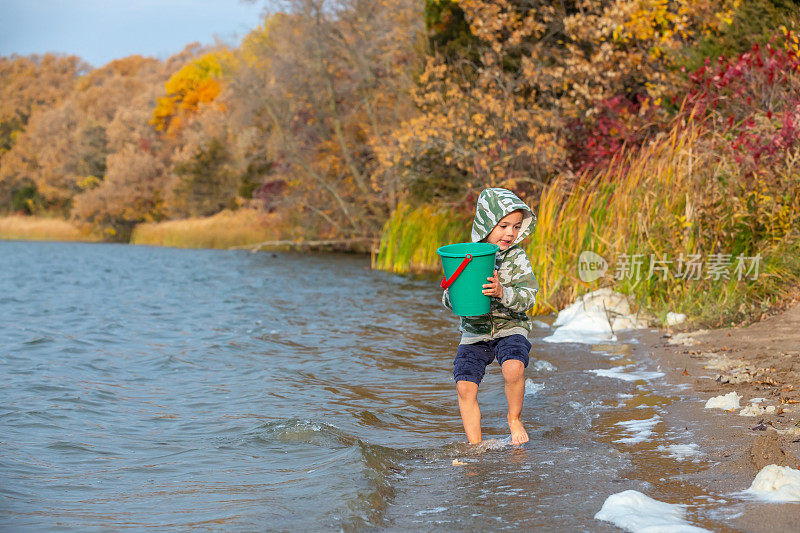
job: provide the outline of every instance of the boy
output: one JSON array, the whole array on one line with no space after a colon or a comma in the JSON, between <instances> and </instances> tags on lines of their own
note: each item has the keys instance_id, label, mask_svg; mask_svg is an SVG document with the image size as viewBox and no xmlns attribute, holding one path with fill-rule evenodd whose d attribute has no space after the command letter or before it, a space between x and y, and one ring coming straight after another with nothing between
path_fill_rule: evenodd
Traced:
<instances>
[{"instance_id":1,"label":"boy","mask_svg":"<svg viewBox=\"0 0 800 533\"><path fill-rule=\"evenodd\" d=\"M491 297L490 314L470 317L461 317L460 329L462 336L454 362L453 376L456 381L459 407L468 441L472 444L481 442L480 411L477 400L477 390L487 367L495 358L500 364L505 381L505 392L508 404L508 421L513 445L528 442L528 435L520 419L524 393L524 370L528 365L531 346L527 338L532 326L525 312L534 305L538 287L529 260L519 244L533 229L536 219L531 209L512 192L501 188L488 188L480 193L471 235L472 242L487 242L499 246L493 276L488 278L482 292ZM448 290L443 293L443 304L451 310Z\"/></svg>"}]
</instances>

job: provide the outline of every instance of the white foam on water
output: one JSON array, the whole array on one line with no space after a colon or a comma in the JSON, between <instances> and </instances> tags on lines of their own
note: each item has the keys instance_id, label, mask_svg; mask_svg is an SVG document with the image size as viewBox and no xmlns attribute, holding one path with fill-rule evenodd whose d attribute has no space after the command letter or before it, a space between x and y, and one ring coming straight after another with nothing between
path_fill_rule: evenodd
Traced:
<instances>
[{"instance_id":1,"label":"white foam on water","mask_svg":"<svg viewBox=\"0 0 800 533\"><path fill-rule=\"evenodd\" d=\"M532 396L537 394L544 389L544 384L540 383L534 383L529 377L525 382L525 389L524 396Z\"/></svg>"},{"instance_id":2,"label":"white foam on water","mask_svg":"<svg viewBox=\"0 0 800 533\"><path fill-rule=\"evenodd\" d=\"M478 449L482 451L495 450L501 449L511 445L511 435L502 439L498 439L496 438L484 440L479 444L477 446Z\"/></svg>"},{"instance_id":3,"label":"white foam on water","mask_svg":"<svg viewBox=\"0 0 800 533\"><path fill-rule=\"evenodd\" d=\"M442 512L447 510L449 508L445 507L435 507L437 508L423 510L416 513L414 514L417 516L421 516L429 514L434 514Z\"/></svg>"},{"instance_id":4,"label":"white foam on water","mask_svg":"<svg viewBox=\"0 0 800 533\"><path fill-rule=\"evenodd\" d=\"M578 302L560 312L555 324L556 328L555 332L551 335L542 339L544 342L555 343L585 343L590 344L617 341L617 337L612 331L606 315L600 311L588 311L580 307L580 303Z\"/></svg>"},{"instance_id":5,"label":"white foam on water","mask_svg":"<svg viewBox=\"0 0 800 533\"><path fill-rule=\"evenodd\" d=\"M544 322L539 320L534 320L530 322L532 326L542 329L551 329L551 326Z\"/></svg>"},{"instance_id":6,"label":"white foam on water","mask_svg":"<svg viewBox=\"0 0 800 533\"><path fill-rule=\"evenodd\" d=\"M693 498L696 500L704 500L711 503L727 503L727 500L720 498L715 498L711 496L707 495L700 495Z\"/></svg>"},{"instance_id":7,"label":"white foam on water","mask_svg":"<svg viewBox=\"0 0 800 533\"><path fill-rule=\"evenodd\" d=\"M542 371L553 372L557 370L557 367L551 363L547 361L541 360L537 360L532 366L533 371Z\"/></svg>"},{"instance_id":8,"label":"white foam on water","mask_svg":"<svg viewBox=\"0 0 800 533\"><path fill-rule=\"evenodd\" d=\"M628 366L617 367L606 369L600 369L588 370L588 372L593 373L599 376L627 381L650 380L662 377L666 374L662 372L630 371L625 371L634 365L626 365Z\"/></svg>"},{"instance_id":9,"label":"white foam on water","mask_svg":"<svg viewBox=\"0 0 800 533\"><path fill-rule=\"evenodd\" d=\"M635 490L628 490L609 496L605 501L601 509L593 518L612 523L622 529L636 533L673 533L706 532L707 530L689 524L685 519L685 507L677 504L670 504L653 499Z\"/></svg>"},{"instance_id":10,"label":"white foam on water","mask_svg":"<svg viewBox=\"0 0 800 533\"><path fill-rule=\"evenodd\" d=\"M628 444L634 444L646 441L653 433L652 429L660 422L661 418L657 413L652 418L643 420L618 421L615 425L622 427L626 431L632 434L630 437L626 437L613 441Z\"/></svg>"},{"instance_id":11,"label":"white foam on water","mask_svg":"<svg viewBox=\"0 0 800 533\"><path fill-rule=\"evenodd\" d=\"M740 408L739 400L743 397L732 390L730 393L710 398L705 405L705 409L717 408L715 409L732 410Z\"/></svg>"},{"instance_id":12,"label":"white foam on water","mask_svg":"<svg viewBox=\"0 0 800 533\"><path fill-rule=\"evenodd\" d=\"M614 332L629 329L638 329L648 327L649 323L648 319L644 316L632 313L631 307L627 297L608 288L604 288L586 294L576 299L574 303L560 311L553 325L556 329L553 334L541 340L552 343L591 343L614 342L618 339Z\"/></svg>"},{"instance_id":13,"label":"white foam on water","mask_svg":"<svg viewBox=\"0 0 800 533\"><path fill-rule=\"evenodd\" d=\"M701 455L701 453L698 445L694 443L688 444L678 444L663 446L665 445L660 445L655 449L666 453L667 457L676 459L676 461L681 462L687 458Z\"/></svg>"},{"instance_id":14,"label":"white foam on water","mask_svg":"<svg viewBox=\"0 0 800 533\"><path fill-rule=\"evenodd\" d=\"M764 467L756 476L750 487L745 492L767 502L796 502L800 501L800 471L794 468L772 464Z\"/></svg>"}]
</instances>

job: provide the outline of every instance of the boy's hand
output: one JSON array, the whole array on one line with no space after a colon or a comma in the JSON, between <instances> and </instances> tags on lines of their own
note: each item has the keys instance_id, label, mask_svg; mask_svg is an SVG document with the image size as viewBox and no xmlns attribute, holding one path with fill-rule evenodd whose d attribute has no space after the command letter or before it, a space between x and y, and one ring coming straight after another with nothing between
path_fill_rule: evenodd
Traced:
<instances>
[{"instance_id":1,"label":"boy's hand","mask_svg":"<svg viewBox=\"0 0 800 533\"><path fill-rule=\"evenodd\" d=\"M497 271L495 270L492 277L488 277L487 279L489 283L483 285L482 293L487 296L501 298L503 293L503 287L500 283L497 275Z\"/></svg>"}]
</instances>

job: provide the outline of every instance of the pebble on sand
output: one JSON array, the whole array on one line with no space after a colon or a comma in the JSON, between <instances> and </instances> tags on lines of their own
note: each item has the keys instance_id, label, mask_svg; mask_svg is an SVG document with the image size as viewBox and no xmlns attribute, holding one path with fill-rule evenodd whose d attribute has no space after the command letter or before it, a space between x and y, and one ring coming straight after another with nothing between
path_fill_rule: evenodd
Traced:
<instances>
[{"instance_id":1,"label":"pebble on sand","mask_svg":"<svg viewBox=\"0 0 800 533\"><path fill-rule=\"evenodd\" d=\"M774 405L763 407L756 403L752 403L746 407L739 412L739 416L745 416L754 417L766 415L775 414L777 409Z\"/></svg>"},{"instance_id":2,"label":"pebble on sand","mask_svg":"<svg viewBox=\"0 0 800 533\"><path fill-rule=\"evenodd\" d=\"M686 322L687 316L682 313L668 312L666 316L665 325L669 327L682 324Z\"/></svg>"}]
</instances>

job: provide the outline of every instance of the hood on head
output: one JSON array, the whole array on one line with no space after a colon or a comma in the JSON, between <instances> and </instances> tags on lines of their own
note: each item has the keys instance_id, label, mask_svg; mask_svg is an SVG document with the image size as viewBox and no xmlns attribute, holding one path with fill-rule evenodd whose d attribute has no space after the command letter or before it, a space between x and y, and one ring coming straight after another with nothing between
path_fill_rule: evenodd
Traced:
<instances>
[{"instance_id":1,"label":"hood on head","mask_svg":"<svg viewBox=\"0 0 800 533\"><path fill-rule=\"evenodd\" d=\"M522 224L517 238L512 245L516 245L529 235L535 226L536 218L531 209L511 191L503 188L487 188L481 192L476 205L476 213L472 228L471 237L472 242L479 242L487 237L502 218L516 210L521 210L523 214Z\"/></svg>"}]
</instances>

